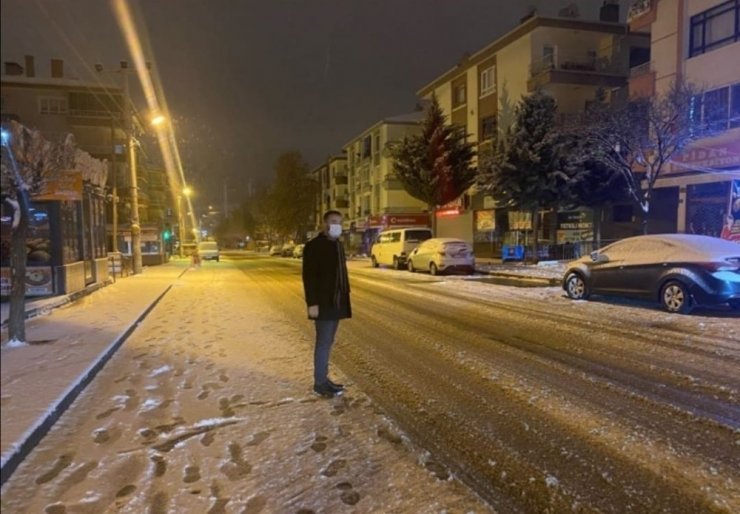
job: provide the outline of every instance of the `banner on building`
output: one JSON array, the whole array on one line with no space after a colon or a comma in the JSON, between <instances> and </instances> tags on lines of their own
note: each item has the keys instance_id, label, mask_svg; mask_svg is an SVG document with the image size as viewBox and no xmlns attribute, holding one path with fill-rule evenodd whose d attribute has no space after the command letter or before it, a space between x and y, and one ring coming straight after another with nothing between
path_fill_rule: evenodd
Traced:
<instances>
[{"instance_id":1,"label":"banner on building","mask_svg":"<svg viewBox=\"0 0 740 514\"><path fill-rule=\"evenodd\" d=\"M53 294L53 278L51 266L35 266L26 268L26 296L47 296ZM11 271L9 267L4 267L0 269L0 295L5 296L9 296L11 292Z\"/></svg>"},{"instance_id":2,"label":"banner on building","mask_svg":"<svg viewBox=\"0 0 740 514\"><path fill-rule=\"evenodd\" d=\"M568 211L557 213L557 239L558 243L572 243L592 240L593 234L593 213L589 211Z\"/></svg>"},{"instance_id":3,"label":"banner on building","mask_svg":"<svg viewBox=\"0 0 740 514\"><path fill-rule=\"evenodd\" d=\"M42 183L41 189L38 193L33 195L33 201L82 201L83 183L82 172L77 170L67 170L55 173L54 176L49 178Z\"/></svg>"}]
</instances>

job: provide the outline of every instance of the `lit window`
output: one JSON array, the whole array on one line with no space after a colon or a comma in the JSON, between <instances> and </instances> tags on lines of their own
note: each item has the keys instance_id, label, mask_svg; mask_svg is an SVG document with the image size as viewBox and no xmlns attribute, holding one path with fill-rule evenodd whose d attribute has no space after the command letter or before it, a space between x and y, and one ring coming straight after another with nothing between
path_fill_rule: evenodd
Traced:
<instances>
[{"instance_id":1,"label":"lit window","mask_svg":"<svg viewBox=\"0 0 740 514\"><path fill-rule=\"evenodd\" d=\"M692 17L690 25L690 58L735 42L740 41L740 0L730 0Z\"/></svg>"},{"instance_id":2,"label":"lit window","mask_svg":"<svg viewBox=\"0 0 740 514\"><path fill-rule=\"evenodd\" d=\"M495 92L496 88L495 75L495 66L492 66L481 71L480 78L480 95L483 96Z\"/></svg>"}]
</instances>

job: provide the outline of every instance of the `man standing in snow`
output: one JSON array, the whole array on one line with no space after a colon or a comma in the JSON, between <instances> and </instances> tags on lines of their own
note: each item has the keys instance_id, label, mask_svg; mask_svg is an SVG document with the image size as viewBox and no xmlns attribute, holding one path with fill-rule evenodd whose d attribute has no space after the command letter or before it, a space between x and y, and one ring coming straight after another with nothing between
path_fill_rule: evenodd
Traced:
<instances>
[{"instance_id":1,"label":"man standing in snow","mask_svg":"<svg viewBox=\"0 0 740 514\"><path fill-rule=\"evenodd\" d=\"M328 377L329 358L340 319L351 318L350 290L344 250L340 238L342 234L342 213L333 210L325 213L323 231L316 237L307 243L304 249L302 274L308 317L315 322L316 336L314 354L314 392L322 396L329 398L343 394L343 385L332 382Z\"/></svg>"}]
</instances>

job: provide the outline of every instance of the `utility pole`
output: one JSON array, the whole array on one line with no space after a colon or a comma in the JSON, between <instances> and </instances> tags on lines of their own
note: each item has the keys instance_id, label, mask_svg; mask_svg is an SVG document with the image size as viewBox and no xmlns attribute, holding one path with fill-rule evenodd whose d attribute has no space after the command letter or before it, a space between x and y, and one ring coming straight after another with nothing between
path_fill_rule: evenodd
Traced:
<instances>
[{"instance_id":1,"label":"utility pole","mask_svg":"<svg viewBox=\"0 0 740 514\"><path fill-rule=\"evenodd\" d=\"M130 222L133 268L133 273L138 274L142 273L141 231L139 215L138 194L137 163L135 145L135 140L133 132L133 118L131 110L131 104L129 84L129 73L127 61L121 61L120 65L124 80L124 103L126 123L128 154L131 185L131 197Z\"/></svg>"},{"instance_id":2,"label":"utility pole","mask_svg":"<svg viewBox=\"0 0 740 514\"><path fill-rule=\"evenodd\" d=\"M112 245L111 249L113 253L118 253L118 207L117 184L117 173L116 154L115 135L114 116L111 115L111 157L112 201Z\"/></svg>"},{"instance_id":3,"label":"utility pole","mask_svg":"<svg viewBox=\"0 0 740 514\"><path fill-rule=\"evenodd\" d=\"M179 250L179 257L184 259L184 219L182 209L182 193L178 193L177 197L178 219L178 228Z\"/></svg>"}]
</instances>

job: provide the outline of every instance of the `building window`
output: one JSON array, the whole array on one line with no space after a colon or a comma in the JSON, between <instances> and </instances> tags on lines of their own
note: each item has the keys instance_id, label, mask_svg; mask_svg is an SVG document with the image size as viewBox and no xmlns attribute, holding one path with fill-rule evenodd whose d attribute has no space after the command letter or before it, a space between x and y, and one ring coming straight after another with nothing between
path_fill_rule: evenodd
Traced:
<instances>
[{"instance_id":1,"label":"building window","mask_svg":"<svg viewBox=\"0 0 740 514\"><path fill-rule=\"evenodd\" d=\"M466 89L464 84L459 84L461 85L456 86L454 90L453 103L453 107L458 107L464 105L466 102Z\"/></svg>"},{"instance_id":2,"label":"building window","mask_svg":"<svg viewBox=\"0 0 740 514\"><path fill-rule=\"evenodd\" d=\"M491 66L481 71L480 78L480 96L484 96L496 92L495 71L495 66Z\"/></svg>"},{"instance_id":3,"label":"building window","mask_svg":"<svg viewBox=\"0 0 740 514\"><path fill-rule=\"evenodd\" d=\"M497 119L495 115L493 116L489 116L481 119L480 140L482 141L491 139L495 138L497 130Z\"/></svg>"},{"instance_id":4,"label":"building window","mask_svg":"<svg viewBox=\"0 0 740 514\"><path fill-rule=\"evenodd\" d=\"M729 116L729 88L725 87L706 92L704 96L704 121L709 129L713 131L723 130L727 127Z\"/></svg>"},{"instance_id":5,"label":"building window","mask_svg":"<svg viewBox=\"0 0 740 514\"><path fill-rule=\"evenodd\" d=\"M371 148L372 140L370 135L369 135L362 139L362 149L361 158L364 159L369 158L371 155Z\"/></svg>"},{"instance_id":6,"label":"building window","mask_svg":"<svg viewBox=\"0 0 740 514\"><path fill-rule=\"evenodd\" d=\"M740 127L740 83L732 86L731 89L731 107L730 118L729 122L730 128L736 128Z\"/></svg>"},{"instance_id":7,"label":"building window","mask_svg":"<svg viewBox=\"0 0 740 514\"><path fill-rule=\"evenodd\" d=\"M39 97L39 110L40 114L55 114L53 115L67 114L68 110L67 99L60 97Z\"/></svg>"},{"instance_id":8,"label":"building window","mask_svg":"<svg viewBox=\"0 0 740 514\"><path fill-rule=\"evenodd\" d=\"M735 42L740 41L740 0L730 0L691 17L690 26L690 58Z\"/></svg>"}]
</instances>

